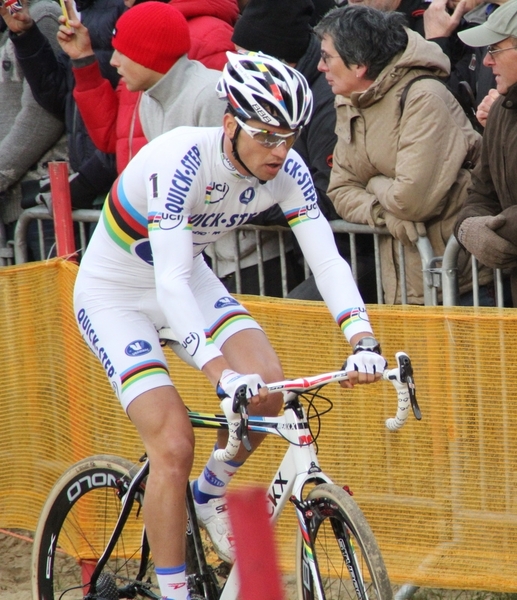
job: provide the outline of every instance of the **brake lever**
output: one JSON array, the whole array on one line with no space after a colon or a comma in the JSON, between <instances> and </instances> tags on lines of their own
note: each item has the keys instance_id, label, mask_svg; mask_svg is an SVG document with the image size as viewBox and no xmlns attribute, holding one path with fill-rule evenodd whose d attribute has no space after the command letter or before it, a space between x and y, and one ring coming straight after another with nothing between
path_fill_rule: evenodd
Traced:
<instances>
[{"instance_id":1,"label":"brake lever","mask_svg":"<svg viewBox=\"0 0 517 600\"><path fill-rule=\"evenodd\" d=\"M247 385L242 385L237 390L234 397L233 407L233 411L239 413L241 418L239 426L237 430L237 435L248 452L251 452L252 448L248 433L248 415L247 410L248 400L246 395Z\"/></svg>"},{"instance_id":2,"label":"brake lever","mask_svg":"<svg viewBox=\"0 0 517 600\"><path fill-rule=\"evenodd\" d=\"M413 376L413 368L409 356L403 352L399 352L396 356L399 367L400 377L400 381L407 384L411 407L414 415L417 420L421 420L422 418L421 412L416 397L416 388Z\"/></svg>"}]
</instances>

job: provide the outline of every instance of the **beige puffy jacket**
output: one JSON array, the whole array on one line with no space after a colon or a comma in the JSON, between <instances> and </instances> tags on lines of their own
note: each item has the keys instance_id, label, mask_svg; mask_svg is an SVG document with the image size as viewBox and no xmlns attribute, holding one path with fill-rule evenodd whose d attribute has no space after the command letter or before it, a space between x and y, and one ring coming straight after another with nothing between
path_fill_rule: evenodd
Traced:
<instances>
[{"instance_id":1,"label":"beige puffy jacket","mask_svg":"<svg viewBox=\"0 0 517 600\"><path fill-rule=\"evenodd\" d=\"M426 41L417 33L407 29L408 41L407 48L388 65L366 91L352 94L350 98L336 96L337 123L336 132L338 136L328 193L341 217L350 222L381 226L385 225L385 213L389 212L399 219L424 223L435 256L441 256L452 233L456 216L464 201L470 181L470 170L464 167L468 162L475 163L480 155L481 136L475 132L455 98L441 82L431 79L420 80L410 87L402 113L400 102L401 93L411 79L424 74L446 76L450 69L449 59L435 43ZM400 287L396 267L398 260L397 242L390 236L381 236L381 255L385 303L400 303ZM406 269L409 304L423 304L423 282L421 260L416 247L406 247ZM460 257L460 293L471 289L470 267L467 252ZM486 271L480 274L481 283L486 283L492 276Z\"/></svg>"}]
</instances>

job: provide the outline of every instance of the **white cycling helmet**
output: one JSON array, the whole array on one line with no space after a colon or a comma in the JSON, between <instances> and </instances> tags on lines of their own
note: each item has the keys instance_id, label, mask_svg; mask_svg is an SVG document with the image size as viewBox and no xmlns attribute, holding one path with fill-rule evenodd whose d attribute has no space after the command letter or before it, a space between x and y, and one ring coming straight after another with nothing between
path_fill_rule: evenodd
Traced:
<instances>
[{"instance_id":1,"label":"white cycling helmet","mask_svg":"<svg viewBox=\"0 0 517 600\"><path fill-rule=\"evenodd\" d=\"M219 98L226 99L237 115L245 119L255 119L269 125L294 129L302 127L310 120L313 104L312 93L304 76L296 70L275 58L259 52L237 53L227 52L228 61L216 88Z\"/></svg>"}]
</instances>

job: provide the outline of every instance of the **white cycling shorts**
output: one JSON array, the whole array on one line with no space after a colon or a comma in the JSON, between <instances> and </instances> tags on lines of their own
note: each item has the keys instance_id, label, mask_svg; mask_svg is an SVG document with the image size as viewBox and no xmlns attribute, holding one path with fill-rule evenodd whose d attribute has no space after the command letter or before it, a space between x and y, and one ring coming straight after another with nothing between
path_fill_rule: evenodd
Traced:
<instances>
[{"instance_id":1,"label":"white cycling shorts","mask_svg":"<svg viewBox=\"0 0 517 600\"><path fill-rule=\"evenodd\" d=\"M158 387L173 385L166 359L161 346L157 330L169 326L158 304L155 287L151 285L152 279L132 274L121 274L119 270L110 273L110 266L104 262L102 269L93 267L85 256L78 274L74 291L74 309L81 335L100 361L125 411L133 399L145 392ZM262 329L245 308L230 294L204 261L201 255L194 259L190 286L205 320L205 328L219 349L235 333L248 329ZM193 364L178 342L171 346L182 359Z\"/></svg>"}]
</instances>

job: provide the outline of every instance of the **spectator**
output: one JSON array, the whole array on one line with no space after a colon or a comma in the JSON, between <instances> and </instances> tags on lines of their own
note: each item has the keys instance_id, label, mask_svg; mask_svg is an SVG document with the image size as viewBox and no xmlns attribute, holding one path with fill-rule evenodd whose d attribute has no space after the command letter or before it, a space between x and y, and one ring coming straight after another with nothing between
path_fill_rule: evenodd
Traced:
<instances>
[{"instance_id":1,"label":"spectator","mask_svg":"<svg viewBox=\"0 0 517 600\"><path fill-rule=\"evenodd\" d=\"M487 49L483 47L475 48L469 47L462 42L460 32L484 23L491 14L508 0L498 0L494 2L481 2L469 0L469 11L464 15L456 33L450 38L455 40L456 53L447 48L447 37L440 45L453 61L456 72L453 89L458 90L460 80L467 81L472 91L472 104L476 109L476 118L483 128L486 122L486 114L495 96L495 79L491 69L484 64L484 59Z\"/></svg>"},{"instance_id":2,"label":"spectator","mask_svg":"<svg viewBox=\"0 0 517 600\"><path fill-rule=\"evenodd\" d=\"M405 245L407 293L409 303L420 304L424 302L421 258L415 245L419 236L427 234L436 256L442 255L470 182L470 168L479 156L481 137L473 129L460 106L443 83L431 77L414 82L408 92L402 113L401 94L410 81L421 75L448 75L449 61L436 44L425 41L421 36L404 27L404 18L396 12L383 12L364 6L349 6L329 12L315 29L322 43L320 67L336 95L338 139L328 193L340 215L348 221L386 227L392 236L381 237L382 280L386 304L401 302L397 239ZM467 253L462 254L459 271L460 294L472 289ZM481 272L483 284L490 280L491 274Z\"/></svg>"},{"instance_id":3,"label":"spectator","mask_svg":"<svg viewBox=\"0 0 517 600\"><path fill-rule=\"evenodd\" d=\"M338 3L340 7L347 4L368 6L375 9L385 12L397 11L405 15L407 20L407 24L409 28L419 33L425 38L424 22L423 20L424 14L430 3L430 0L342 0Z\"/></svg>"},{"instance_id":4,"label":"spectator","mask_svg":"<svg viewBox=\"0 0 517 600\"><path fill-rule=\"evenodd\" d=\"M464 206L458 216L455 231L460 244L477 258L479 262L491 268L509 269L513 307L517 307L517 96L517 0L510 0L489 16L485 23L460 34L463 41L473 47L489 47L484 60L485 65L491 68L496 78L497 91L500 95L490 109L483 140L481 158L473 173L471 186Z\"/></svg>"},{"instance_id":5,"label":"spectator","mask_svg":"<svg viewBox=\"0 0 517 600\"><path fill-rule=\"evenodd\" d=\"M66 140L61 138L63 131L63 123L38 105L32 95L30 88L16 59L5 21L0 19L1 24L0 45L0 60L2 65L0 91L0 175L1 218L6 227L7 240L13 238L16 221L21 213L23 196L35 195L34 189L39 189L38 180L48 176L46 165L51 160L66 160ZM56 51L59 49L55 38L58 27L59 7L54 1L41 0L30 4L30 16L38 25L43 35L50 40ZM36 228L36 222L32 223L29 232L29 246L31 258L40 259L37 237L31 234Z\"/></svg>"},{"instance_id":6,"label":"spectator","mask_svg":"<svg viewBox=\"0 0 517 600\"><path fill-rule=\"evenodd\" d=\"M451 61L451 68L446 80L449 87L459 101L475 127L481 129L475 117L476 102L475 93L479 71L475 66L475 59L457 36L457 30L470 26L469 18L466 13L474 12L481 0L349 0L349 4L361 4L384 11L396 11L405 15L409 28L419 33L426 39L438 44ZM480 18L477 14L472 19Z\"/></svg>"},{"instance_id":7,"label":"spectator","mask_svg":"<svg viewBox=\"0 0 517 600\"><path fill-rule=\"evenodd\" d=\"M121 16L116 25L112 43L115 49L111 62L122 76L115 92L107 80L102 77L99 66L92 49L87 28L78 20L72 7L70 11L70 28L61 25L59 39L62 49L71 57L76 84L74 96L91 138L101 151L116 153L118 173L123 170L131 158L148 141L170 129L181 125L198 126L214 126L220 122L225 107L213 102L214 88L221 74L187 58L190 47L189 27L183 15L171 5L153 1L139 4Z\"/></svg>"},{"instance_id":8,"label":"spectator","mask_svg":"<svg viewBox=\"0 0 517 600\"><path fill-rule=\"evenodd\" d=\"M469 48L470 59L469 68L474 71L476 112L476 116L480 124L485 127L489 110L494 101L499 95L496 89L496 84L494 75L491 68L485 65L484 60L486 53L486 47ZM477 26L485 22L490 15L503 4L508 0L498 0L498 3L483 3L464 17L473 26Z\"/></svg>"},{"instance_id":9,"label":"spectator","mask_svg":"<svg viewBox=\"0 0 517 600\"><path fill-rule=\"evenodd\" d=\"M74 173L71 179L71 192L73 208L91 208L96 201L101 202L117 175L114 155L108 155L97 150L88 135L73 98L74 79L69 58L62 52L55 56L50 45L26 10L17 13L8 20L10 35L15 47L16 56L19 61L25 76L38 103L51 113L64 121L68 140L68 151L70 166ZM111 40L113 28L117 19L125 10L124 0L76 0L75 4L80 12L82 22L89 29L93 47L103 73L115 88L118 81L118 76L115 69L108 64L112 53Z\"/></svg>"}]
</instances>

